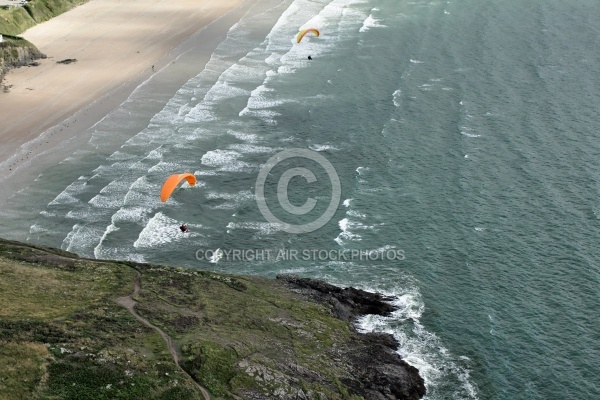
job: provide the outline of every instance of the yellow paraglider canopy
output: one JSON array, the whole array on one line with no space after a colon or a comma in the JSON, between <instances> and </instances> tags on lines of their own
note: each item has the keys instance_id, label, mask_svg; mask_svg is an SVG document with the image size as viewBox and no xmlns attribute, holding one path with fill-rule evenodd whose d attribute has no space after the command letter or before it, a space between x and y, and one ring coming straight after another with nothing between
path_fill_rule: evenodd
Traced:
<instances>
[{"instance_id":1,"label":"yellow paraglider canopy","mask_svg":"<svg viewBox=\"0 0 600 400\"><path fill-rule=\"evenodd\" d=\"M316 37L320 36L320 31L315 28L309 28L307 29L301 30L296 37L297 43L300 43L303 38L306 34L310 32L314 33Z\"/></svg>"},{"instance_id":2,"label":"yellow paraglider canopy","mask_svg":"<svg viewBox=\"0 0 600 400\"><path fill-rule=\"evenodd\" d=\"M188 182L190 186L194 186L196 182L196 178L193 174L189 173L183 173L181 174L174 174L168 177L162 186L161 193L160 197L162 202L166 202L171 195L174 190L184 178Z\"/></svg>"}]
</instances>

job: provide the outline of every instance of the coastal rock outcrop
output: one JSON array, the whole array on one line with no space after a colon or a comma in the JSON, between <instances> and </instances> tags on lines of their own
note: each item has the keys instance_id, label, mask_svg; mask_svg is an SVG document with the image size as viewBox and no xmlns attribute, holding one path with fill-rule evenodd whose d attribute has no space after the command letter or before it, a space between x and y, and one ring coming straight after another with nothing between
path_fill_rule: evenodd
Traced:
<instances>
[{"instance_id":1,"label":"coastal rock outcrop","mask_svg":"<svg viewBox=\"0 0 600 400\"><path fill-rule=\"evenodd\" d=\"M15 365L0 381L0 392L9 391L9 398L80 398L82 393L105 393L107 398L135 399L146 398L208 399L212 398L263 399L314 399L417 400L425 395L424 382L417 369L407 364L396 352L398 344L393 336L380 333L362 334L351 324L356 317L365 313L390 314L394 309L385 296L351 288L341 288L316 280L285 276L275 280L252 276L237 276L196 269L178 268L133 262L87 259L62 250L0 239L0 303L5 305L0 318L1 365Z\"/></svg>"},{"instance_id":2,"label":"coastal rock outcrop","mask_svg":"<svg viewBox=\"0 0 600 400\"><path fill-rule=\"evenodd\" d=\"M375 315L388 316L397 309L389 303L393 298L377 293L373 293L351 287L345 288L341 288L322 281L308 278L303 278L291 275L278 275L276 278L291 285L295 289L306 296L319 301L329 303L332 307L335 316L346 321L351 322L361 315L371 314Z\"/></svg>"},{"instance_id":3,"label":"coastal rock outcrop","mask_svg":"<svg viewBox=\"0 0 600 400\"><path fill-rule=\"evenodd\" d=\"M338 348L338 354L343 358L347 358L348 365L353 369L353 379L348 378L340 380L355 392L367 399L399 399L414 400L422 398L426 392L423 378L419 374L418 369L405 362L396 351L399 344L392 335L383 333L367 333L358 336L364 345L343 350ZM287 287L309 299L330 305L332 314L338 318L353 323L359 316L370 314L388 316L397 309L388 302L393 298L377 293L373 293L351 287L341 288L318 280L290 275L278 275L277 279L284 282Z\"/></svg>"},{"instance_id":4,"label":"coastal rock outcrop","mask_svg":"<svg viewBox=\"0 0 600 400\"><path fill-rule=\"evenodd\" d=\"M20 37L3 35L4 40L0 44L0 83L9 69L33 64L37 59L45 59L46 55L41 52L32 44L26 40Z\"/></svg>"}]
</instances>

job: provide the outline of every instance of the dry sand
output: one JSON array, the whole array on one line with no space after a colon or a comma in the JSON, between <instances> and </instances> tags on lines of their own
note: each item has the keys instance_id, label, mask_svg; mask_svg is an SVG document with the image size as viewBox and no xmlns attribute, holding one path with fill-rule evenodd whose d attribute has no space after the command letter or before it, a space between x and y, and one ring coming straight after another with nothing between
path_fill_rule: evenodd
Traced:
<instances>
[{"instance_id":1,"label":"dry sand","mask_svg":"<svg viewBox=\"0 0 600 400\"><path fill-rule=\"evenodd\" d=\"M90 0L89 2L28 30L21 35L36 45L48 58L40 61L39 66L14 69L7 74L3 84L11 86L9 93L0 93L0 186L15 178L15 171L36 170L35 158L38 154L47 153L60 142L92 126L128 97L139 83L147 79L169 61L166 54L187 38L212 22L221 23L221 16L236 13L253 1L249 0ZM228 19L221 30L224 35L235 20ZM77 59L73 64L57 64L62 59ZM35 146L25 144L37 138ZM43 141L38 139L45 132ZM80 119L73 115L84 115ZM212 48L219 44L217 40Z\"/></svg>"}]
</instances>

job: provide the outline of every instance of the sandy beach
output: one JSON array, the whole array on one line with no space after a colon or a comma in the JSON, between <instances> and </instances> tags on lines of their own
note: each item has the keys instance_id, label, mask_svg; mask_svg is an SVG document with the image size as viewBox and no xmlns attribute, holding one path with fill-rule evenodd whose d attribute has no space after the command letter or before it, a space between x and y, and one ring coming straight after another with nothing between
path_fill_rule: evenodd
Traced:
<instances>
[{"instance_id":1,"label":"sandy beach","mask_svg":"<svg viewBox=\"0 0 600 400\"><path fill-rule=\"evenodd\" d=\"M133 0L125 2L118 0L92 0L87 3L26 31L21 35L36 45L49 58L39 61L40 66L19 68L9 71L3 83L10 87L10 92L0 94L0 184L15 180L15 171L21 176L25 169L32 178L45 167L38 161L39 155L51 153L54 148L92 126L125 100L140 83L149 79L178 56L171 51L192 35L208 26L214 27L203 39L207 62L213 50L251 2L242 0ZM77 59L69 64L56 63L65 59ZM4 189L0 195L0 200L9 193Z\"/></svg>"}]
</instances>

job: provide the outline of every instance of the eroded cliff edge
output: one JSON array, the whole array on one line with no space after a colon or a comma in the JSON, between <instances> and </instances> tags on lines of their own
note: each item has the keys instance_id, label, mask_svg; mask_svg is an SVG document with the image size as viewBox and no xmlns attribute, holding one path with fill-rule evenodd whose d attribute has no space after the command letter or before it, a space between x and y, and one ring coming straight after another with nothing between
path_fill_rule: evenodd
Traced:
<instances>
[{"instance_id":1,"label":"eroded cliff edge","mask_svg":"<svg viewBox=\"0 0 600 400\"><path fill-rule=\"evenodd\" d=\"M89 398L202 399L204 387L212 398L279 399L420 399L425 393L425 385L417 369L405 363L395 351L397 344L391 335L357 333L352 324L356 317L366 313L388 314L394 310L384 296L349 288L339 288L320 281L282 275L275 280L129 262L84 259L60 250L0 240L0 370L8 371L0 380L0 392L15 398ZM135 312L150 324L144 324L123 305L122 298L135 300Z\"/></svg>"},{"instance_id":2,"label":"eroded cliff edge","mask_svg":"<svg viewBox=\"0 0 600 400\"><path fill-rule=\"evenodd\" d=\"M4 76L10 69L25 66L37 66L35 60L47 58L45 57L47 56L40 52L35 45L20 37L3 35L3 40L0 44L0 93L3 91L10 89L9 88L2 86Z\"/></svg>"}]
</instances>

